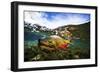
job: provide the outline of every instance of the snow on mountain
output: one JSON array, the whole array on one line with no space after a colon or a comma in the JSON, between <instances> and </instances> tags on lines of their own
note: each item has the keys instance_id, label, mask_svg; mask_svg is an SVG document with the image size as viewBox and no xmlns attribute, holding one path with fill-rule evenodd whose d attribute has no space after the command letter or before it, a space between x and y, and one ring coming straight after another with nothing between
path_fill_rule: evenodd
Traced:
<instances>
[{"instance_id":1,"label":"snow on mountain","mask_svg":"<svg viewBox=\"0 0 100 73\"><path fill-rule=\"evenodd\" d=\"M39 26L41 25L37 24L26 23L25 22L24 27L28 28L27 27L30 29L31 29L32 32L37 31L35 32L44 31L50 31L52 30L44 26Z\"/></svg>"}]
</instances>

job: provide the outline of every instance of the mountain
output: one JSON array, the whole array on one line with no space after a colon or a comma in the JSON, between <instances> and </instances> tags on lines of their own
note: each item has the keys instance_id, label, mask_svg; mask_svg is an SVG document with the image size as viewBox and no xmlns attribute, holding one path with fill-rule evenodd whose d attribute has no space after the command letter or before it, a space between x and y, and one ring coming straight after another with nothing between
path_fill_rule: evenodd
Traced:
<instances>
[{"instance_id":1,"label":"mountain","mask_svg":"<svg viewBox=\"0 0 100 73\"><path fill-rule=\"evenodd\" d=\"M25 31L37 32L44 31L51 31L51 29L44 27L46 26L41 26L38 24L25 23L24 26Z\"/></svg>"},{"instance_id":2,"label":"mountain","mask_svg":"<svg viewBox=\"0 0 100 73\"><path fill-rule=\"evenodd\" d=\"M51 35L51 29L44 27L46 26L41 26L38 24L33 24L24 22L24 40L27 41L33 41L38 40L45 37L45 36L50 35Z\"/></svg>"},{"instance_id":3,"label":"mountain","mask_svg":"<svg viewBox=\"0 0 100 73\"><path fill-rule=\"evenodd\" d=\"M78 39L89 40L90 38L90 22L86 23L77 25L68 25L59 27L54 29L50 29L44 26L40 26L39 24L35 24L25 23L24 28L25 37L34 39L31 37L37 36L35 38L39 37L40 39L40 36L45 36L43 35L47 36L54 35L59 35L61 38L60 34L61 36L63 31L64 32L66 33L66 31L67 31L71 32L73 39L74 39L78 38L76 39L80 38ZM32 32L34 33L31 33ZM27 37L28 36L30 37Z\"/></svg>"},{"instance_id":4,"label":"mountain","mask_svg":"<svg viewBox=\"0 0 100 73\"><path fill-rule=\"evenodd\" d=\"M86 23L78 25L71 25L67 26L70 28L68 30L74 35L72 36L79 37L80 39L84 39L89 40L90 38L90 22L89 22L87 23ZM74 29L75 30L72 29L73 27Z\"/></svg>"},{"instance_id":5,"label":"mountain","mask_svg":"<svg viewBox=\"0 0 100 73\"><path fill-rule=\"evenodd\" d=\"M68 25L59 27L53 30L54 31L58 32L67 31L71 32L73 35L73 37L80 38L89 39L90 37L90 22L86 23L77 25Z\"/></svg>"}]
</instances>

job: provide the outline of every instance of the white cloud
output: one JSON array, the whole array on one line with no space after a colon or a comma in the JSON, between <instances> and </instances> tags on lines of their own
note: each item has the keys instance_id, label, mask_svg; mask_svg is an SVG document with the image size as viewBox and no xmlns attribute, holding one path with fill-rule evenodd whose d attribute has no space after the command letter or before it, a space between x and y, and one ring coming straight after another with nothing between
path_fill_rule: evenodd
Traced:
<instances>
[{"instance_id":1,"label":"white cloud","mask_svg":"<svg viewBox=\"0 0 100 73\"><path fill-rule=\"evenodd\" d=\"M83 23L85 21L87 20L85 19L83 19L76 15L71 16L61 15L62 14L58 15L52 16L53 20L51 20L51 21L47 19L47 14L43 12L25 12L25 22L31 23L34 24L38 24L42 26L46 26L48 28L52 29L56 28L60 26L72 24L75 25Z\"/></svg>"}]
</instances>

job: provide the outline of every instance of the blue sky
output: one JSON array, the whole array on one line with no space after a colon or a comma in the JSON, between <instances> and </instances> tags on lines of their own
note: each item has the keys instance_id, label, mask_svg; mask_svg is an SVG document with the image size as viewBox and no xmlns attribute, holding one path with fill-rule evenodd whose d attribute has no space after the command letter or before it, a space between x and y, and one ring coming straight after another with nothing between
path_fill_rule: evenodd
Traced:
<instances>
[{"instance_id":1,"label":"blue sky","mask_svg":"<svg viewBox=\"0 0 100 73\"><path fill-rule=\"evenodd\" d=\"M78 13L68 13L54 12L31 12L27 11L26 13L25 11L25 20L26 22L34 24L38 24L42 26L45 26L51 29L54 29L60 26L69 25L77 25L91 21L90 20L90 14Z\"/></svg>"}]
</instances>

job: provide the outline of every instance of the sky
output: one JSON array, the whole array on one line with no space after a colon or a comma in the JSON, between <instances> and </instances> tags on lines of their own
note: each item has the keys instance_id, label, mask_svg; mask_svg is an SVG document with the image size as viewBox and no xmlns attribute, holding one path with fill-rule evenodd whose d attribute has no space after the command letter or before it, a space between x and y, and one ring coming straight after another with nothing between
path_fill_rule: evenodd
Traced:
<instances>
[{"instance_id":1,"label":"sky","mask_svg":"<svg viewBox=\"0 0 100 73\"><path fill-rule=\"evenodd\" d=\"M37 11L39 12L34 11L36 12L32 11L25 11L24 14L24 19L25 17L24 21L28 23L31 23L32 25L37 24L43 26L45 26L50 29L54 29L61 26L68 25L77 25L91 21L90 20L90 14L78 13L69 13L55 12L41 12Z\"/></svg>"}]
</instances>

